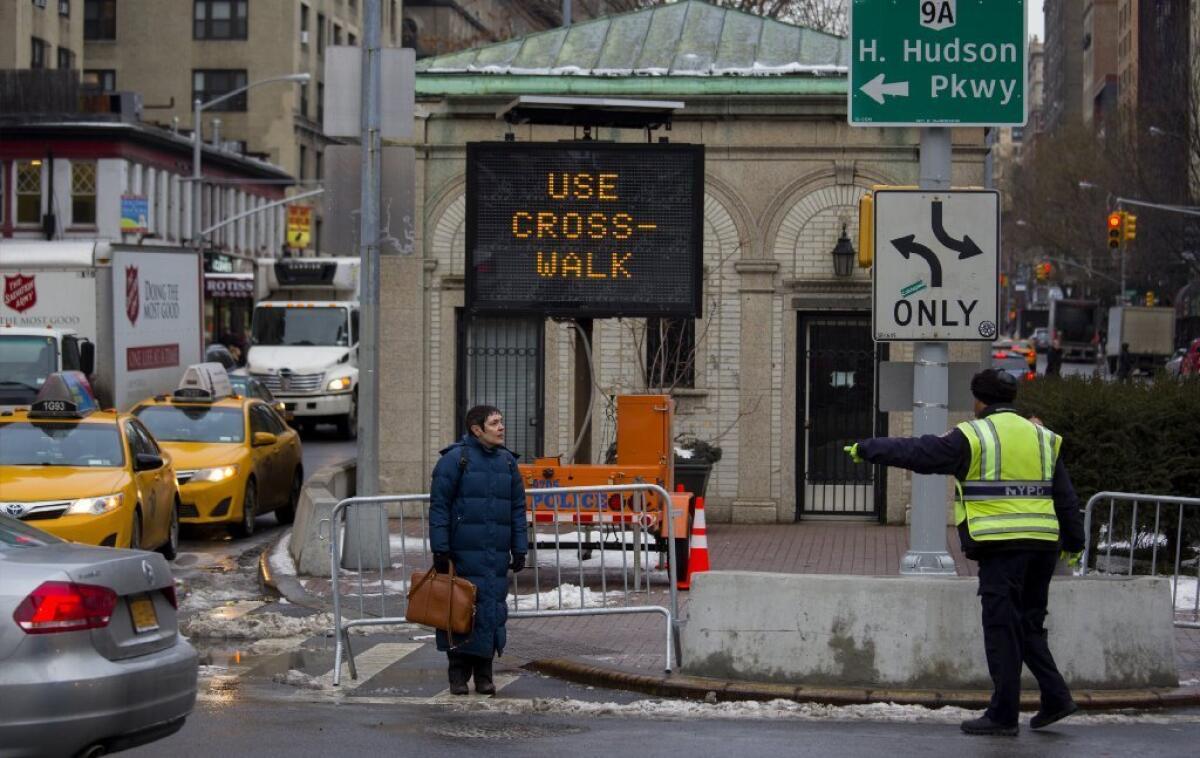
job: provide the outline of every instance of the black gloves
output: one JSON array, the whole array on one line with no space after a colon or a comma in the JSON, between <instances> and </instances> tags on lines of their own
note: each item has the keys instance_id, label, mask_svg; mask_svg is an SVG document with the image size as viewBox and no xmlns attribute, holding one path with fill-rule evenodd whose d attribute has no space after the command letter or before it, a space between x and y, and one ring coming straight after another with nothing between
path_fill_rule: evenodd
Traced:
<instances>
[{"instance_id":1,"label":"black gloves","mask_svg":"<svg viewBox=\"0 0 1200 758\"><path fill-rule=\"evenodd\" d=\"M526 561L526 553L512 553L511 562L509 568L512 572L520 572L525 567Z\"/></svg>"},{"instance_id":2,"label":"black gloves","mask_svg":"<svg viewBox=\"0 0 1200 758\"><path fill-rule=\"evenodd\" d=\"M436 572L444 574L450 572L450 553L445 553L435 552L433 555L433 567Z\"/></svg>"}]
</instances>

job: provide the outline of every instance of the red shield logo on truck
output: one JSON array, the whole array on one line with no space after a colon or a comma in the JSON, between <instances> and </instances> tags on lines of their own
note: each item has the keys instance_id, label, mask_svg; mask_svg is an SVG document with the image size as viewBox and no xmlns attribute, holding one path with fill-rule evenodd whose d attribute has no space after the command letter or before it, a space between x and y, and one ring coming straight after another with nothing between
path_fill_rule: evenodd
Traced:
<instances>
[{"instance_id":1,"label":"red shield logo on truck","mask_svg":"<svg viewBox=\"0 0 1200 758\"><path fill-rule=\"evenodd\" d=\"M5 276L5 283L3 299L4 305L18 312L26 311L36 305L37 299L34 276L29 276L18 274L13 276Z\"/></svg>"},{"instance_id":2,"label":"red shield logo on truck","mask_svg":"<svg viewBox=\"0 0 1200 758\"><path fill-rule=\"evenodd\" d=\"M127 266L125 270L125 280L126 284L125 293L126 314L132 326L136 324L140 307L138 280L138 268L135 266Z\"/></svg>"}]
</instances>

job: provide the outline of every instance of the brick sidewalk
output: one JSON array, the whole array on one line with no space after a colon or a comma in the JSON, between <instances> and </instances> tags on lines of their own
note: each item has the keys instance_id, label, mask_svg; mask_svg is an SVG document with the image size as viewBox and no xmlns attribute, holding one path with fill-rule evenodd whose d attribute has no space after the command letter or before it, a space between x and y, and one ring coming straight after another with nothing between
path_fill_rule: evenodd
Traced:
<instances>
[{"instance_id":1,"label":"brick sidewalk","mask_svg":"<svg viewBox=\"0 0 1200 758\"><path fill-rule=\"evenodd\" d=\"M901 559L908 547L909 528L864 522L813 521L794 524L741 525L716 524L708 528L712 569L793 573L898 576ZM538 659L567 659L595 666L645 674L662 674L665 648L665 621L660 615L635 615L516 619L509 621L508 648L498 663L501 669L519 667ZM1181 681L1200 682L1200 630L1176 630L1177 657ZM961 576L975 576L975 565L961 554L954 529L947 529L947 544ZM670 599L664 582L657 582L648 596L644 594L630 598L633 604L667 605ZM309 579L305 584L309 592L328 598L329 582ZM687 592L680 594L680 617L687 619ZM522 574L522 592L530 591L529 571ZM388 573L388 580L401 580L404 568ZM564 581L577 581L577 575L564 570ZM543 570L543 591L551 586Z\"/></svg>"}]
</instances>

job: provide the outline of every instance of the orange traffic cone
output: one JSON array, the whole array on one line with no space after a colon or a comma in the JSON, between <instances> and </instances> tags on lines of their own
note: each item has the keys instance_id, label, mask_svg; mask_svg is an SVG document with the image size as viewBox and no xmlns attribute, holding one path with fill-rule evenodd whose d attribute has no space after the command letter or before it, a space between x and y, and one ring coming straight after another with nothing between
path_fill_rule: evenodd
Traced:
<instances>
[{"instance_id":1,"label":"orange traffic cone","mask_svg":"<svg viewBox=\"0 0 1200 758\"><path fill-rule=\"evenodd\" d=\"M685 578L677 583L677 590L690 590L691 579L694 574L709 571L710 567L706 533L706 526L704 512L704 497L696 497L694 520L691 531L691 541L686 574Z\"/></svg>"}]
</instances>

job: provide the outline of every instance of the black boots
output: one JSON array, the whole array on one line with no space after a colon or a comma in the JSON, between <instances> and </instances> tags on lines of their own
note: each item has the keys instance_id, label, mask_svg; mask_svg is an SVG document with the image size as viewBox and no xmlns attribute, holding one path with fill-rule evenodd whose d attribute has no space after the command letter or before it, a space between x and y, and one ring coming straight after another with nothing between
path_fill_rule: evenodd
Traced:
<instances>
[{"instance_id":1,"label":"black boots","mask_svg":"<svg viewBox=\"0 0 1200 758\"><path fill-rule=\"evenodd\" d=\"M468 682L474 676L476 693L483 695L494 695L496 690L493 680L493 659L489 657L484 657L448 652L449 666L448 670L449 682L449 690L452 695L465 695L469 693Z\"/></svg>"},{"instance_id":2,"label":"black boots","mask_svg":"<svg viewBox=\"0 0 1200 758\"><path fill-rule=\"evenodd\" d=\"M1064 706L1048 711L1044 708L1038 711L1030 720L1030 725L1032 729L1039 729L1050 725L1078 711L1079 707L1075 702L1071 701Z\"/></svg>"},{"instance_id":3,"label":"black boots","mask_svg":"<svg viewBox=\"0 0 1200 758\"><path fill-rule=\"evenodd\" d=\"M452 695L465 695L469 694L468 682L472 674L472 663L469 656L448 651L449 666L448 670L449 684L449 690Z\"/></svg>"},{"instance_id":4,"label":"black boots","mask_svg":"<svg viewBox=\"0 0 1200 758\"><path fill-rule=\"evenodd\" d=\"M473 662L474 666L473 670L474 674L475 689L478 694L485 695L493 695L497 692L493 680L493 658L475 657Z\"/></svg>"},{"instance_id":5,"label":"black boots","mask_svg":"<svg viewBox=\"0 0 1200 758\"><path fill-rule=\"evenodd\" d=\"M974 735L997 736L1017 736L1019 729L1017 724L1007 725L996 722L985 715L978 718L962 722L960 726L962 731L967 734Z\"/></svg>"}]
</instances>

